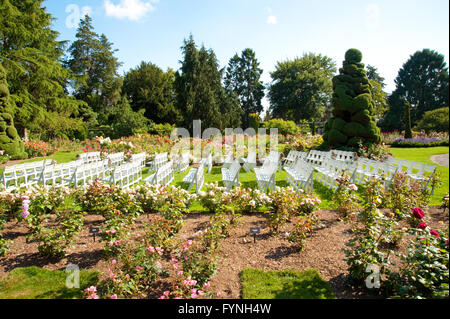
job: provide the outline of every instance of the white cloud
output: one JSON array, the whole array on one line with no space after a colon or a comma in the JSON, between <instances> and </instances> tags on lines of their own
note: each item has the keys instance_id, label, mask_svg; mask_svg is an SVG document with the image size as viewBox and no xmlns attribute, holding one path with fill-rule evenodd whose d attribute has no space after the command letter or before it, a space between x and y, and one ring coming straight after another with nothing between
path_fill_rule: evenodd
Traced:
<instances>
[{"instance_id":1,"label":"white cloud","mask_svg":"<svg viewBox=\"0 0 450 319\"><path fill-rule=\"evenodd\" d=\"M378 5L376 4L370 4L366 6L365 10L366 14L365 19L365 24L368 29L375 29L379 27L380 21L380 9Z\"/></svg>"},{"instance_id":2,"label":"white cloud","mask_svg":"<svg viewBox=\"0 0 450 319\"><path fill-rule=\"evenodd\" d=\"M266 23L269 24L273 24L273 25L277 24L277 17L273 15L270 15L267 19Z\"/></svg>"},{"instance_id":3,"label":"white cloud","mask_svg":"<svg viewBox=\"0 0 450 319\"><path fill-rule=\"evenodd\" d=\"M106 12L106 16L122 19L126 18L133 21L137 21L143 18L148 13L155 10L155 8L152 3L158 2L154 0L147 1L141 0L122 0L117 4L112 3L110 0L105 0L104 5Z\"/></svg>"}]
</instances>

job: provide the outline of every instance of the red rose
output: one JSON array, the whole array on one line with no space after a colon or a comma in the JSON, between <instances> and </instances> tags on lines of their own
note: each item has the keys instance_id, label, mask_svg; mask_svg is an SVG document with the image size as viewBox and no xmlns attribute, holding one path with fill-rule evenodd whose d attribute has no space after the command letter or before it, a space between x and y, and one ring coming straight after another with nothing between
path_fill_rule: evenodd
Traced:
<instances>
[{"instance_id":1,"label":"red rose","mask_svg":"<svg viewBox=\"0 0 450 319\"><path fill-rule=\"evenodd\" d=\"M424 222L422 222L416 227L420 229L425 229L427 226L428 225Z\"/></svg>"},{"instance_id":2,"label":"red rose","mask_svg":"<svg viewBox=\"0 0 450 319\"><path fill-rule=\"evenodd\" d=\"M430 234L436 236L434 237L439 238L439 236L438 232L437 232L433 230L432 231L431 229Z\"/></svg>"},{"instance_id":3,"label":"red rose","mask_svg":"<svg viewBox=\"0 0 450 319\"><path fill-rule=\"evenodd\" d=\"M422 209L418 208L415 208L410 211L413 213L414 217L418 219L422 219L425 215L425 214Z\"/></svg>"}]
</instances>

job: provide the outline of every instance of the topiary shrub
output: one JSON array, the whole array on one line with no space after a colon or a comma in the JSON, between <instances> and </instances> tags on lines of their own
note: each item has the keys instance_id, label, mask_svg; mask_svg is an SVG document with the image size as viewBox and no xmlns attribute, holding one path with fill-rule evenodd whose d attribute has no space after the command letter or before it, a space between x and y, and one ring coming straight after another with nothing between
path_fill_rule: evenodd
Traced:
<instances>
[{"instance_id":1,"label":"topiary shrub","mask_svg":"<svg viewBox=\"0 0 450 319\"><path fill-rule=\"evenodd\" d=\"M9 92L6 79L6 74L4 68L0 63L0 150L3 150L5 154L7 154L13 159L18 159L27 158L27 154L24 150L24 144L18 134L16 129L15 129L12 115L8 113L9 108Z\"/></svg>"},{"instance_id":2,"label":"topiary shrub","mask_svg":"<svg viewBox=\"0 0 450 319\"><path fill-rule=\"evenodd\" d=\"M339 148L356 147L360 144L367 145L381 143L380 129L376 126L376 120L374 114L374 103L371 92L371 88L362 62L362 55L360 51L356 49L349 49L346 53L342 68L338 71L341 73L333 78L333 92L332 102L333 108L331 117L326 124L324 128L324 145L335 148Z\"/></svg>"}]
</instances>

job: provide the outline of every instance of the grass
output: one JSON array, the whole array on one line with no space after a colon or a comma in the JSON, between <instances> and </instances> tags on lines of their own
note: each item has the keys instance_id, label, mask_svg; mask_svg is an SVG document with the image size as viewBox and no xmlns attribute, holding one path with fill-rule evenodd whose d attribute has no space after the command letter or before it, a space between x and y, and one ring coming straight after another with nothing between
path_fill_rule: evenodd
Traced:
<instances>
[{"instance_id":1,"label":"grass","mask_svg":"<svg viewBox=\"0 0 450 319\"><path fill-rule=\"evenodd\" d=\"M242 286L242 292L241 294L243 299L337 299L329 285L320 275L316 269L310 269L302 271L286 270L265 272L259 269L247 268L240 273L240 279Z\"/></svg>"},{"instance_id":2,"label":"grass","mask_svg":"<svg viewBox=\"0 0 450 319\"><path fill-rule=\"evenodd\" d=\"M0 283L0 299L66 299L83 298L83 290L89 286L96 285L99 279L99 271L80 270L80 288L66 288L66 279L70 273L59 270L49 270L40 268L35 266L30 267L18 268L13 269Z\"/></svg>"},{"instance_id":3,"label":"grass","mask_svg":"<svg viewBox=\"0 0 450 319\"><path fill-rule=\"evenodd\" d=\"M433 155L437 155L442 154L449 153L449 147L432 147L428 148L391 148L389 149L393 156L397 158L429 164L437 166L437 173L439 174L442 184L439 188L436 188L431 200L430 205L435 206L442 205L442 199L449 191L449 168L444 166L439 165L431 161L430 158Z\"/></svg>"}]
</instances>

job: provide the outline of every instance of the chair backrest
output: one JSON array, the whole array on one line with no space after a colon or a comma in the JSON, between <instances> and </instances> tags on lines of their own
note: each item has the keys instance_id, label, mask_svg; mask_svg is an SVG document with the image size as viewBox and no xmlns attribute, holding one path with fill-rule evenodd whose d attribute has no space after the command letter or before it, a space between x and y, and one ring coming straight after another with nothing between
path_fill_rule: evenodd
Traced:
<instances>
[{"instance_id":1,"label":"chair backrest","mask_svg":"<svg viewBox=\"0 0 450 319\"><path fill-rule=\"evenodd\" d=\"M141 152L143 153L133 154L132 154L131 158L131 162L138 162L140 165L140 167L144 167L145 166L146 154L145 152Z\"/></svg>"},{"instance_id":2,"label":"chair backrest","mask_svg":"<svg viewBox=\"0 0 450 319\"><path fill-rule=\"evenodd\" d=\"M252 151L253 152L249 152L247 159L247 162L250 163L256 163L256 159L257 155L256 152Z\"/></svg>"},{"instance_id":3,"label":"chair backrest","mask_svg":"<svg viewBox=\"0 0 450 319\"><path fill-rule=\"evenodd\" d=\"M278 163L271 161L265 161L262 166L260 172L265 175L274 175L278 168Z\"/></svg>"},{"instance_id":4,"label":"chair backrest","mask_svg":"<svg viewBox=\"0 0 450 319\"><path fill-rule=\"evenodd\" d=\"M310 173L314 171L314 167L309 163L305 160L300 158L298 159L297 159L292 168L295 172L303 177L309 177Z\"/></svg>"},{"instance_id":5,"label":"chair backrest","mask_svg":"<svg viewBox=\"0 0 450 319\"><path fill-rule=\"evenodd\" d=\"M306 158L307 162L308 162L314 166L321 166L324 160L331 158L331 152L327 152L315 150L311 150L308 154Z\"/></svg>"},{"instance_id":6,"label":"chair backrest","mask_svg":"<svg viewBox=\"0 0 450 319\"><path fill-rule=\"evenodd\" d=\"M204 181L204 176L205 164L202 162L198 168L196 172L195 179L196 191L197 195L200 191L203 185Z\"/></svg>"},{"instance_id":7,"label":"chair backrest","mask_svg":"<svg viewBox=\"0 0 450 319\"><path fill-rule=\"evenodd\" d=\"M118 152L120 153L115 153L109 154L108 153L107 158L110 162L111 167L112 166L116 166L122 164L124 161L124 153L122 152Z\"/></svg>"},{"instance_id":8,"label":"chair backrest","mask_svg":"<svg viewBox=\"0 0 450 319\"><path fill-rule=\"evenodd\" d=\"M100 161L101 159L100 152L87 152L78 155L78 159L79 159L83 160L84 164L88 164L93 162Z\"/></svg>"},{"instance_id":9,"label":"chair backrest","mask_svg":"<svg viewBox=\"0 0 450 319\"><path fill-rule=\"evenodd\" d=\"M233 152L229 152L226 157L224 161L227 163L231 163L233 160Z\"/></svg>"},{"instance_id":10,"label":"chair backrest","mask_svg":"<svg viewBox=\"0 0 450 319\"><path fill-rule=\"evenodd\" d=\"M342 151L338 150L334 150L332 151L331 152L331 158L335 160L348 162L352 162L356 159L356 155L354 152Z\"/></svg>"},{"instance_id":11,"label":"chair backrest","mask_svg":"<svg viewBox=\"0 0 450 319\"><path fill-rule=\"evenodd\" d=\"M280 159L280 153L275 151L270 151L270 152L266 159L267 160L278 163Z\"/></svg>"}]
</instances>

